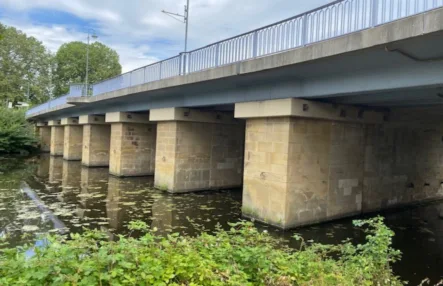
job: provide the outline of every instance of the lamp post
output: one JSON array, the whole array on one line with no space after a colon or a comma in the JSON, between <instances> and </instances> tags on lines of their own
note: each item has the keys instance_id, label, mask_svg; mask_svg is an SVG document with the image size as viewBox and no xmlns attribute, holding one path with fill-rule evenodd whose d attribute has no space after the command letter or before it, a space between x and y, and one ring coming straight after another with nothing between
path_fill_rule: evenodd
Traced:
<instances>
[{"instance_id":1,"label":"lamp post","mask_svg":"<svg viewBox=\"0 0 443 286\"><path fill-rule=\"evenodd\" d=\"M84 95L87 96L89 96L88 76L89 74L89 52L90 40L91 36L93 39L99 38L98 37L93 29L89 29L88 32L87 40L87 44L86 63L86 72L85 81L85 85L84 89L85 89Z\"/></svg>"},{"instance_id":2,"label":"lamp post","mask_svg":"<svg viewBox=\"0 0 443 286\"><path fill-rule=\"evenodd\" d=\"M187 0L187 4L184 7L184 15L179 14L177 13L173 13L163 10L162 11L162 12L171 17L181 22L185 23L185 43L184 50L185 54L187 52L188 34L189 13L190 8L189 1L191 0ZM184 20L180 20L175 17L178 17Z\"/></svg>"}]
</instances>

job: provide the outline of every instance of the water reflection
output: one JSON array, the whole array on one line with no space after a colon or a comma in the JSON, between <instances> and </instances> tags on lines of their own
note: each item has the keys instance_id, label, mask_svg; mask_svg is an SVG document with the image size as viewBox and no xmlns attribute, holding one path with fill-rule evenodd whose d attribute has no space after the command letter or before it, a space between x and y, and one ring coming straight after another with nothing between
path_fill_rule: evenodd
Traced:
<instances>
[{"instance_id":1,"label":"water reflection","mask_svg":"<svg viewBox=\"0 0 443 286\"><path fill-rule=\"evenodd\" d=\"M60 231L82 232L84 228L101 229L108 232L111 239L116 239L116 234L128 234L127 224L133 220L142 220L163 235L173 232L194 235L198 234L202 229L213 230L217 224L227 227L228 223L238 221L241 217L241 190L236 190L217 192L212 191L179 195L171 195L152 189L153 177L120 179L109 175L107 168L89 168L81 166L80 162L68 162L59 157L43 155L38 159L31 159L22 163L12 162L13 168L3 168L7 171L0 175L0 236L7 236L11 246L25 242L35 242L35 234ZM439 219L439 213L443 212L443 202L415 208L406 209L384 214L387 219L387 224L396 232L394 247L403 251L403 260L394 266L396 272L413 285L417 284L425 277L430 277L434 282L442 278L443 260L443 219ZM358 229L353 227L351 218L339 221L285 232L267 226L259 225L260 229L266 229L274 235L288 239L294 247L293 240L289 240L296 231L306 238L325 243L336 243L351 237L355 242L364 240L364 234ZM28 234L28 238L22 238L22 234ZM7 160L0 163L6 164Z\"/></svg>"},{"instance_id":2,"label":"water reflection","mask_svg":"<svg viewBox=\"0 0 443 286\"><path fill-rule=\"evenodd\" d=\"M61 182L63 174L63 159L62 157L54 156L50 156L49 161L49 183L54 184Z\"/></svg>"}]
</instances>

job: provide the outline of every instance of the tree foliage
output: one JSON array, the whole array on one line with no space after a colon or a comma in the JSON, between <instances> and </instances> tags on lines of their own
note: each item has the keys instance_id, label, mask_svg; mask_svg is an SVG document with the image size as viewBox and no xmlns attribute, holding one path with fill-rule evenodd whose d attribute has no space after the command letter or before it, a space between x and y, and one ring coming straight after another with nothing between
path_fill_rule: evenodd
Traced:
<instances>
[{"instance_id":1,"label":"tree foliage","mask_svg":"<svg viewBox=\"0 0 443 286\"><path fill-rule=\"evenodd\" d=\"M7 102L11 102L15 103L22 101L33 103L39 103L47 101L51 92L51 74L52 58L50 52L44 47L42 43L33 37L29 37L22 32L12 27L3 26L0 22L0 105L5 106ZM27 96L29 87L29 97Z\"/></svg>"},{"instance_id":2,"label":"tree foliage","mask_svg":"<svg viewBox=\"0 0 443 286\"><path fill-rule=\"evenodd\" d=\"M28 152L36 150L38 141L37 141L34 130L30 123L26 121L25 116L24 110L9 109L0 107L0 153L16 153L24 151Z\"/></svg>"},{"instance_id":3,"label":"tree foliage","mask_svg":"<svg viewBox=\"0 0 443 286\"><path fill-rule=\"evenodd\" d=\"M56 97L66 94L69 90L69 84L74 83L81 83L85 82L86 72L86 58L87 44L82 42L71 42L62 45L59 49L55 56L56 69L54 73L54 81L55 87L54 94ZM114 50L98 42L93 42L89 48L89 70L88 81L90 84L121 74L121 66L119 63L119 56Z\"/></svg>"},{"instance_id":4,"label":"tree foliage","mask_svg":"<svg viewBox=\"0 0 443 286\"><path fill-rule=\"evenodd\" d=\"M129 226L134 230L147 230L146 234L138 239L121 236L118 241L108 241L107 233L96 231L88 231L84 234L72 234L69 240L59 236L48 236L42 239L48 243L42 248L34 247L35 255L31 257L25 255L30 246L0 251L0 285L7 285L243 285L274 285L279 286L300 285L322 285L326 286L339 285L405 285L393 274L391 266L400 256L400 252L391 248L393 232L383 224L381 217L355 223L359 226L366 227L367 240L365 244L353 245L349 240L337 245L327 245L303 242L299 250L288 248L282 242L271 237L268 233L258 231L252 223L244 222L233 224L231 229L226 231L219 228L215 234L204 233L196 237L189 237L172 234L165 238L158 236L142 222L134 222Z\"/></svg>"}]
</instances>

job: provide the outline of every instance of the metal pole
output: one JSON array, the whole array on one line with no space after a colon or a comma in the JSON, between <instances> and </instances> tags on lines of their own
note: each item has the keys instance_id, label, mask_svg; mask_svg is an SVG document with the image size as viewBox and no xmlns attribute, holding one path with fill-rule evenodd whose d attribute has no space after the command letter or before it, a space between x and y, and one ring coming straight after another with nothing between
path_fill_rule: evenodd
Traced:
<instances>
[{"instance_id":1,"label":"metal pole","mask_svg":"<svg viewBox=\"0 0 443 286\"><path fill-rule=\"evenodd\" d=\"M88 81L89 63L89 49L90 37L90 33L88 30L87 45L86 63L86 68L85 85L85 93L84 95L88 96Z\"/></svg>"},{"instance_id":2,"label":"metal pole","mask_svg":"<svg viewBox=\"0 0 443 286\"><path fill-rule=\"evenodd\" d=\"M185 22L186 26L185 31L185 46L184 51L186 54L187 50L188 35L188 31L189 15L189 11L190 7L189 6L189 1L191 0L187 0L187 5L185 7Z\"/></svg>"}]
</instances>

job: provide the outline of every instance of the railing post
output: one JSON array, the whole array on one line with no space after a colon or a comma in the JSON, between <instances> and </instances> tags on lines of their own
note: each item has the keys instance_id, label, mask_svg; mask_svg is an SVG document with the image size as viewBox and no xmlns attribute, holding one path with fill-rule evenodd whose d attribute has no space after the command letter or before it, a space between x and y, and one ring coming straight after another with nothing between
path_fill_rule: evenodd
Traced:
<instances>
[{"instance_id":1,"label":"railing post","mask_svg":"<svg viewBox=\"0 0 443 286\"><path fill-rule=\"evenodd\" d=\"M162 78L162 63L164 62L160 62L159 75L159 80L163 79Z\"/></svg>"},{"instance_id":2,"label":"railing post","mask_svg":"<svg viewBox=\"0 0 443 286\"><path fill-rule=\"evenodd\" d=\"M216 44L215 57L215 67L218 67L219 65L219 55L220 43L218 43Z\"/></svg>"},{"instance_id":3,"label":"railing post","mask_svg":"<svg viewBox=\"0 0 443 286\"><path fill-rule=\"evenodd\" d=\"M371 0L372 3L371 4L370 16L371 22L370 26L373 27L377 25L378 11L378 0Z\"/></svg>"},{"instance_id":4,"label":"railing post","mask_svg":"<svg viewBox=\"0 0 443 286\"><path fill-rule=\"evenodd\" d=\"M183 75L183 53L181 53L183 52L179 53L179 75Z\"/></svg>"},{"instance_id":5,"label":"railing post","mask_svg":"<svg viewBox=\"0 0 443 286\"><path fill-rule=\"evenodd\" d=\"M253 50L252 54L253 58L256 58L258 55L258 31L254 31L253 38Z\"/></svg>"},{"instance_id":6,"label":"railing post","mask_svg":"<svg viewBox=\"0 0 443 286\"><path fill-rule=\"evenodd\" d=\"M301 46L305 46L307 43L307 32L308 16L306 13L303 17L302 24L302 29L301 42Z\"/></svg>"}]
</instances>

